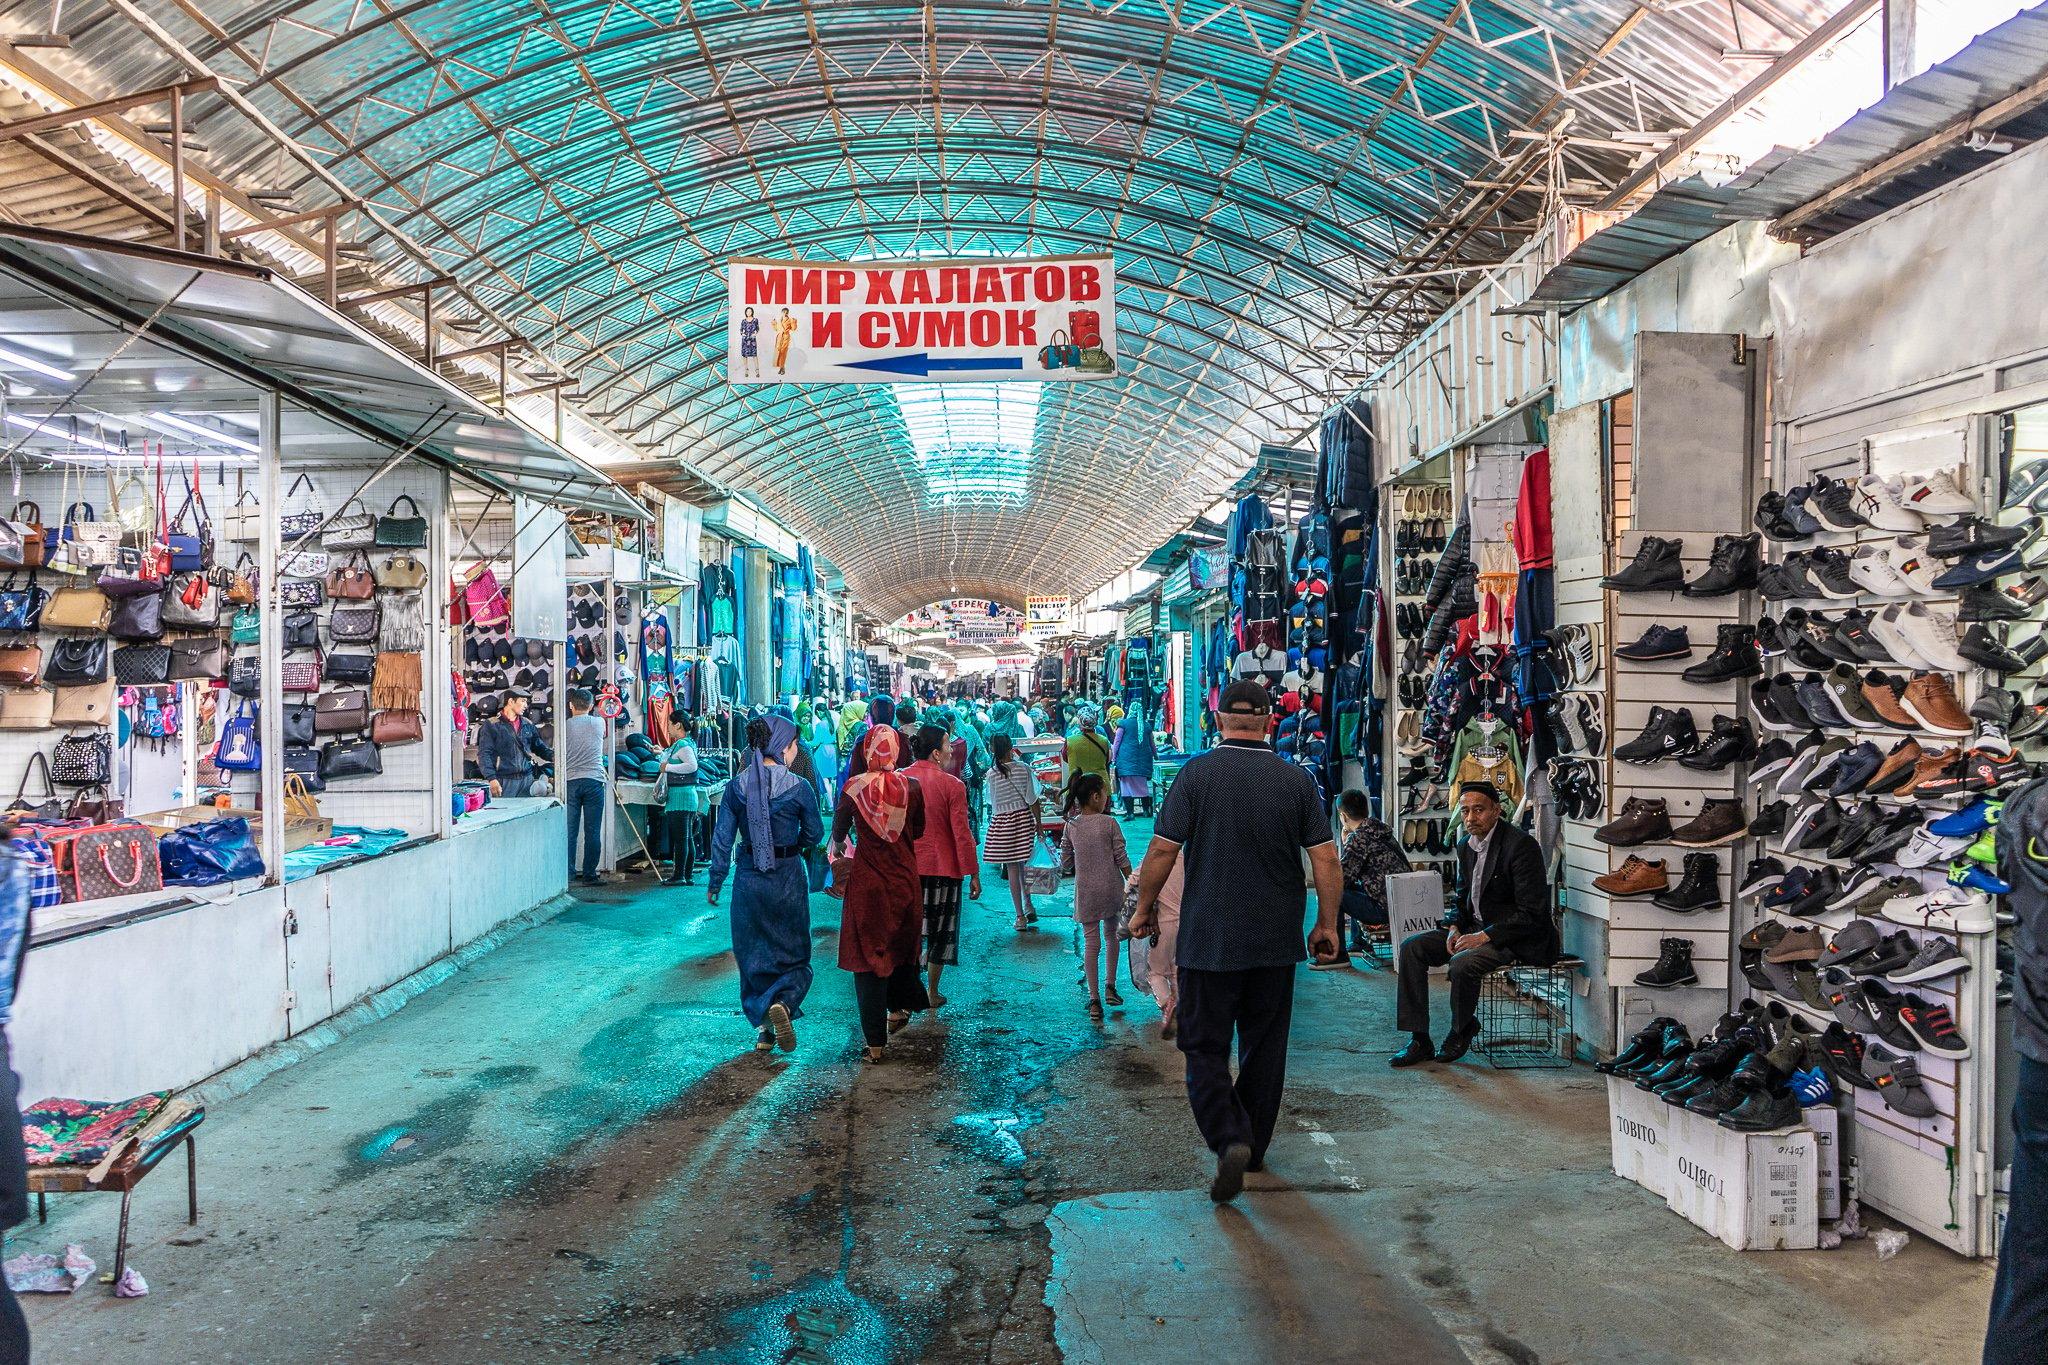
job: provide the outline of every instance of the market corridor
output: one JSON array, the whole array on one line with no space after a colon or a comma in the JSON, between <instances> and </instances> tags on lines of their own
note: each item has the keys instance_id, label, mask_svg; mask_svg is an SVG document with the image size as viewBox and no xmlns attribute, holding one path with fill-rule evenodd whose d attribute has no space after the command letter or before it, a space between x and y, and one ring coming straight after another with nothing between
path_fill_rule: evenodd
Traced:
<instances>
[{"instance_id":1,"label":"market corridor","mask_svg":"<svg viewBox=\"0 0 2048 1365\"><path fill-rule=\"evenodd\" d=\"M1084 1015L1060 897L1037 935L1014 937L994 895L972 906L941 1019L912 1024L880 1069L857 1066L848 978L832 967L835 901L813 898L819 979L794 1057L757 1057L736 1006L724 918L698 887L669 891L638 880L592 893L376 1023L212 1110L200 1137L202 1225L186 1229L171 1180L143 1187L133 1257L154 1291L138 1302L96 1294L29 1302L39 1361L987 1361L1352 1360L1765 1360L1794 1332L1804 1361L1973 1361L1990 1272L1918 1243L1881 1265L1866 1242L1840 1252L1736 1257L1606 1170L1603 1093L1591 1071L1389 1073L1391 981L1384 972L1301 973L1290 1102L1271 1165L1236 1208L1215 1210L1178 1084L1178 1055L1155 1038L1156 1010L1135 1002L1096 1029ZM16 1233L15 1249L111 1246L112 1203L84 1197Z\"/></svg>"}]
</instances>

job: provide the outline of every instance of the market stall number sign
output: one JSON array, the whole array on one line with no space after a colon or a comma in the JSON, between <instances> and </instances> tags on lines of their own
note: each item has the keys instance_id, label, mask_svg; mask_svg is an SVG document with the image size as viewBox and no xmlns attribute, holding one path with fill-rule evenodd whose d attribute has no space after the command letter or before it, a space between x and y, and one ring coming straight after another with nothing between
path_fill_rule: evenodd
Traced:
<instances>
[{"instance_id":1,"label":"market stall number sign","mask_svg":"<svg viewBox=\"0 0 2048 1365\"><path fill-rule=\"evenodd\" d=\"M853 383L939 381L1073 381L1111 378L1119 371L1114 322L1115 273L1113 256L1104 255L935 261L850 263L737 259L728 262L728 377L735 383Z\"/></svg>"}]
</instances>

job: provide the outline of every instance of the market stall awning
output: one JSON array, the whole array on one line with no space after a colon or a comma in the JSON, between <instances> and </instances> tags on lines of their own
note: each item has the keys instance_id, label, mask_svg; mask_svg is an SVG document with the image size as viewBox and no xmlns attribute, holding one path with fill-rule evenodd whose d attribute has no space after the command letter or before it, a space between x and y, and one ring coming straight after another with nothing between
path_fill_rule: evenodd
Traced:
<instances>
[{"instance_id":1,"label":"market stall awning","mask_svg":"<svg viewBox=\"0 0 2048 1365\"><path fill-rule=\"evenodd\" d=\"M0 224L0 269L83 314L141 335L149 341L258 388L275 390L295 405L377 444L414 453L486 488L607 514L646 518L643 507L611 477L509 415L497 413L267 268L158 248L122 245L37 228ZM106 366L94 378L94 393L105 396L124 383L148 384L148 377Z\"/></svg>"}]
</instances>

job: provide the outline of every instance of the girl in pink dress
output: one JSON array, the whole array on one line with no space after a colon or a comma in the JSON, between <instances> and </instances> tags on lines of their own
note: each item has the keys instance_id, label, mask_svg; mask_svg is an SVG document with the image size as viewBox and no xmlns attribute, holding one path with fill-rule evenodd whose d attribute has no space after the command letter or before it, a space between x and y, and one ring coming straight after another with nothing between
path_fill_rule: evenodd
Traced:
<instances>
[{"instance_id":1,"label":"girl in pink dress","mask_svg":"<svg viewBox=\"0 0 2048 1365\"><path fill-rule=\"evenodd\" d=\"M1119 951L1115 923L1122 904L1124 883L1132 871L1120 822L1105 813L1108 800L1107 784L1099 773L1079 773L1069 784L1061 859L1062 872L1075 877L1074 920L1083 932L1085 977L1089 995L1088 1012L1092 1020L1102 1020L1104 998L1112 1007L1124 1003L1115 986ZM1107 941L1107 974L1103 976L1098 965Z\"/></svg>"}]
</instances>

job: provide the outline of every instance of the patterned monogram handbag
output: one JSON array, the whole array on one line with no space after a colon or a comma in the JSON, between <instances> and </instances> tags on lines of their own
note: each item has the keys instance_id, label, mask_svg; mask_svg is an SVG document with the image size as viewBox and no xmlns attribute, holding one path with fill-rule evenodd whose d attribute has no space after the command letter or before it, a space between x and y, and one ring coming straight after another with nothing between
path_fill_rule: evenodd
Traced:
<instances>
[{"instance_id":1,"label":"patterned monogram handbag","mask_svg":"<svg viewBox=\"0 0 2048 1365\"><path fill-rule=\"evenodd\" d=\"M60 857L66 900L81 901L160 891L163 885L156 835L140 823L125 822L89 827L68 835L68 858Z\"/></svg>"}]
</instances>

